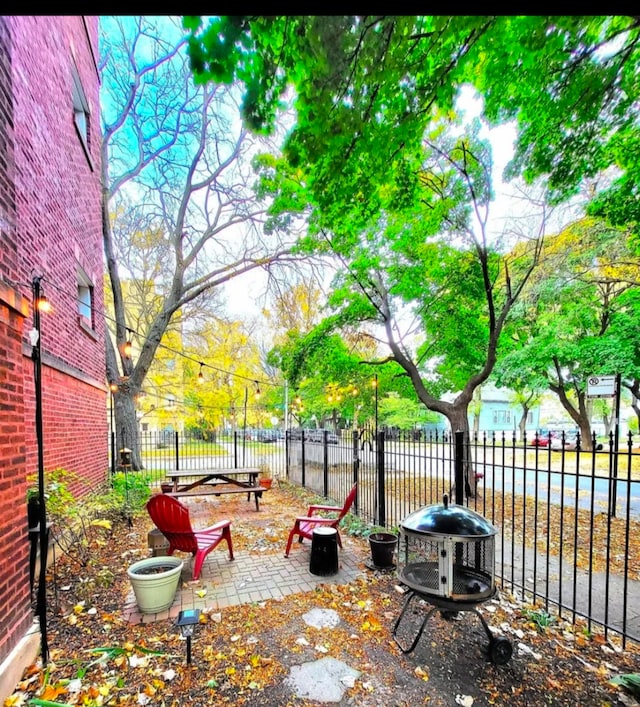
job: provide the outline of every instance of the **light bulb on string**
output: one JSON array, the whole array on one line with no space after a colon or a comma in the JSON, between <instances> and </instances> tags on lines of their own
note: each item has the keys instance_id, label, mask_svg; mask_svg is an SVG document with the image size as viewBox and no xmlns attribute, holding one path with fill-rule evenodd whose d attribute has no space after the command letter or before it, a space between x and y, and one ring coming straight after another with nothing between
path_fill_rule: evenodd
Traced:
<instances>
[{"instance_id":1,"label":"light bulb on string","mask_svg":"<svg viewBox=\"0 0 640 707\"><path fill-rule=\"evenodd\" d=\"M204 382L203 367L204 363L200 362L200 368L198 376L198 383L201 384Z\"/></svg>"},{"instance_id":2,"label":"light bulb on string","mask_svg":"<svg viewBox=\"0 0 640 707\"><path fill-rule=\"evenodd\" d=\"M258 381L255 381L256 387L255 398L258 399L260 398L261 394L261 393Z\"/></svg>"},{"instance_id":3,"label":"light bulb on string","mask_svg":"<svg viewBox=\"0 0 640 707\"><path fill-rule=\"evenodd\" d=\"M127 329L128 338L124 346L123 351L125 357L130 358L132 354L133 350L133 347L130 335L131 334L131 330Z\"/></svg>"}]
</instances>

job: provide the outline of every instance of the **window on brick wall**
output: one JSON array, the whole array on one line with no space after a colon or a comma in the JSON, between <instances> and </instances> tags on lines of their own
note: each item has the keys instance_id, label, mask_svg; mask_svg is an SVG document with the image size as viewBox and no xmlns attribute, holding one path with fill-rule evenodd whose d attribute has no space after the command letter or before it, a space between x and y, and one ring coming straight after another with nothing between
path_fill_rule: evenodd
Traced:
<instances>
[{"instance_id":1,"label":"window on brick wall","mask_svg":"<svg viewBox=\"0 0 640 707\"><path fill-rule=\"evenodd\" d=\"M93 307L93 284L82 268L78 266L77 271L77 300L80 323L85 325L92 329L94 328Z\"/></svg>"},{"instance_id":2,"label":"window on brick wall","mask_svg":"<svg viewBox=\"0 0 640 707\"><path fill-rule=\"evenodd\" d=\"M90 137L91 137L90 128L91 127L89 105L76 67L72 64L72 99L73 105L74 123L87 157L89 157Z\"/></svg>"}]
</instances>

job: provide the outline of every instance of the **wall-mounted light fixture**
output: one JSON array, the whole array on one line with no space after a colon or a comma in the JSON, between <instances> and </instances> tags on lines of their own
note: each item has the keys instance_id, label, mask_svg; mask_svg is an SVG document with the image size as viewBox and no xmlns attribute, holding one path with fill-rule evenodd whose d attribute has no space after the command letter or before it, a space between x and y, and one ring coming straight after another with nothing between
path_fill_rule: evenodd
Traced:
<instances>
[{"instance_id":1,"label":"wall-mounted light fixture","mask_svg":"<svg viewBox=\"0 0 640 707\"><path fill-rule=\"evenodd\" d=\"M43 313L47 313L51 312L51 305L47 298L44 294L40 294L39 298L37 299L36 306L38 310Z\"/></svg>"}]
</instances>

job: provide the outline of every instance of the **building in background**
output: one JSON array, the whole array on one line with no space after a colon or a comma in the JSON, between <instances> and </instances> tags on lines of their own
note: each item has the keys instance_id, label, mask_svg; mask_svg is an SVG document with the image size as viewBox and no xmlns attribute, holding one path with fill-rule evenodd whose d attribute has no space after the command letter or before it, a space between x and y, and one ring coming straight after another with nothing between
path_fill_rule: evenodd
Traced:
<instances>
[{"instance_id":1,"label":"building in background","mask_svg":"<svg viewBox=\"0 0 640 707\"><path fill-rule=\"evenodd\" d=\"M29 539L26 499L27 488L39 467L39 449L35 421L35 396L33 344L33 278L38 278L52 309L41 317L42 448L45 472L60 468L79 474L86 482L76 492L92 488L105 479L108 467L104 336L100 126L97 16L0 16L0 528L4 560L0 565L0 703L12 691L25 663L33 659L40 644L29 580Z\"/></svg>"},{"instance_id":2,"label":"building in background","mask_svg":"<svg viewBox=\"0 0 640 707\"><path fill-rule=\"evenodd\" d=\"M476 430L479 434L486 434L489 436L506 434L510 439L514 434L516 439L520 439L520 423L523 413L523 407L514 401L515 397L513 391L499 387L489 383L482 386L480 391L481 395L478 418L475 422L473 413L469 415L470 423L472 430ZM527 411L526 426L527 437L532 436L539 425L540 407L536 405Z\"/></svg>"}]
</instances>

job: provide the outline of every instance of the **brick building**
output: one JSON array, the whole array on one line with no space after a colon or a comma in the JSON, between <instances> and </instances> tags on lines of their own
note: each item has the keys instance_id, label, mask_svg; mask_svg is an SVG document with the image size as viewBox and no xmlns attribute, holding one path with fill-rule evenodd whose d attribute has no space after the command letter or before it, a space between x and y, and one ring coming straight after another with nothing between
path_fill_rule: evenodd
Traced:
<instances>
[{"instance_id":1,"label":"brick building","mask_svg":"<svg viewBox=\"0 0 640 707\"><path fill-rule=\"evenodd\" d=\"M98 18L78 16L0 16L0 534L4 548L0 564L0 701L12 690L25 662L32 660L40 642L29 587L29 538L26 507L27 476L38 471L38 446L35 422L35 388L30 331L33 327L32 288L34 277L41 277L41 290L53 307L51 313L41 315L43 448L45 472L59 467L81 474L93 485L104 480L108 466L103 299L103 280L98 50Z\"/></svg>"}]
</instances>

